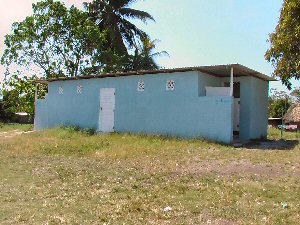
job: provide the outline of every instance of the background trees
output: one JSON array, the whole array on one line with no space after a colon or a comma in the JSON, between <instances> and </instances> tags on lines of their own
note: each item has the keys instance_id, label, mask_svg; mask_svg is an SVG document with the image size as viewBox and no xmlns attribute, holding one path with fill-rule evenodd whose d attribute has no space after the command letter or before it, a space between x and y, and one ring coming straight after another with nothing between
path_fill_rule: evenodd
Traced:
<instances>
[{"instance_id":1,"label":"background trees","mask_svg":"<svg viewBox=\"0 0 300 225\"><path fill-rule=\"evenodd\" d=\"M3 119L9 119L14 113L19 112L27 112L31 121L33 119L34 111L35 88L35 81L36 77L21 77L15 74L4 80L4 83L2 91L3 95L2 116L6 118Z\"/></svg>"},{"instance_id":2,"label":"background trees","mask_svg":"<svg viewBox=\"0 0 300 225\"><path fill-rule=\"evenodd\" d=\"M98 25L101 30L107 30L107 41L104 49L115 49L119 56L128 55L128 49L137 48L137 42L148 37L146 33L130 21L130 19L137 19L146 22L149 20L155 20L151 15L144 11L136 10L130 7L131 4L135 2L135 0L95 0L90 3L84 3L86 9L91 19Z\"/></svg>"},{"instance_id":3,"label":"background trees","mask_svg":"<svg viewBox=\"0 0 300 225\"><path fill-rule=\"evenodd\" d=\"M300 0L284 0L279 22L276 28L275 32L271 33L269 37L270 47L265 54L265 58L270 62L271 62L274 68L274 75L278 77L283 81L281 82L291 90L291 78L300 79Z\"/></svg>"},{"instance_id":4,"label":"background trees","mask_svg":"<svg viewBox=\"0 0 300 225\"><path fill-rule=\"evenodd\" d=\"M168 53L164 51L160 52L155 52L155 47L157 40L152 41L147 37L143 39L142 40L142 44L139 44L135 49L134 54L129 56L128 58L128 62L125 67L126 72L127 71L148 70L152 70L159 69L159 67L156 63L154 59L155 57L160 56L167 55L168 57Z\"/></svg>"},{"instance_id":5,"label":"background trees","mask_svg":"<svg viewBox=\"0 0 300 225\"><path fill-rule=\"evenodd\" d=\"M16 65L21 69L12 74L6 73L6 80L2 82L3 100L3 106L6 111L13 112L24 111L33 116L35 86L33 81L39 76L45 78L64 76L74 76L92 73L96 73L150 69L158 69L159 67L153 58L161 53L154 53L155 43L150 40L147 34L132 23L132 19L137 19L143 21L154 20L152 16L146 12L129 8L135 0L95 0L90 3L84 3L85 11L81 10L73 6L68 8L58 0L43 0L33 5L33 15L27 17L21 22L17 22L12 25L12 33L5 36L5 42L6 48L0 62L8 68Z\"/></svg>"},{"instance_id":6,"label":"background trees","mask_svg":"<svg viewBox=\"0 0 300 225\"><path fill-rule=\"evenodd\" d=\"M5 42L6 48L1 60L2 64L9 66L13 63L26 68L33 66L39 70L42 76L46 78L58 76L77 76L83 68L95 64L102 64L94 59L99 58L104 40L104 32L90 20L88 18L88 13L80 10L75 7L68 9L60 2L51 0L47 0L33 4L33 15L28 17L23 21L19 23L14 23L12 27L13 33L5 36Z\"/></svg>"},{"instance_id":7,"label":"background trees","mask_svg":"<svg viewBox=\"0 0 300 225\"><path fill-rule=\"evenodd\" d=\"M153 58L159 53L153 54L155 45L149 38L147 34L132 23L131 19L138 19L145 22L149 20L154 20L152 16L146 12L129 8L135 0L124 0L120 1L112 0L95 0L90 3L85 3L85 11L80 10L75 7L67 8L63 3L53 0L43 0L33 5L33 15L26 17L24 21L12 25L12 33L5 36L5 42L6 48L0 62L6 66L17 65L22 68L28 73L30 67L34 68L32 75L40 75L45 78L63 76L75 76L92 72L100 73L144 69L156 69L160 68Z\"/></svg>"},{"instance_id":8,"label":"background trees","mask_svg":"<svg viewBox=\"0 0 300 225\"><path fill-rule=\"evenodd\" d=\"M286 113L289 108L293 103L293 101L290 95L289 96L286 92L280 91L275 90L277 89L271 89L271 94L269 97L268 102L268 106L269 118L281 118Z\"/></svg>"},{"instance_id":9,"label":"background trees","mask_svg":"<svg viewBox=\"0 0 300 225\"><path fill-rule=\"evenodd\" d=\"M298 88L300 87L296 88L291 92L291 96L292 96L295 102L296 103L300 103L300 88Z\"/></svg>"}]
</instances>

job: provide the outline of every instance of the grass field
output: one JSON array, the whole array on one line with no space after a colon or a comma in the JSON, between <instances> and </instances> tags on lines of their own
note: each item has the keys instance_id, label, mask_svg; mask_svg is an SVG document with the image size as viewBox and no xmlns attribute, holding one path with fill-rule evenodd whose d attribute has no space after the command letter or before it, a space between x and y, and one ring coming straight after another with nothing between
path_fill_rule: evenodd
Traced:
<instances>
[{"instance_id":1,"label":"grass field","mask_svg":"<svg viewBox=\"0 0 300 225\"><path fill-rule=\"evenodd\" d=\"M31 125L5 125L0 128L0 224L300 224L300 150L298 145L290 149L282 150L257 150L227 146L200 140L183 140L154 136L123 134L112 134L92 135L69 128L48 130L41 132L27 132ZM280 133L276 130L270 130L270 137L278 138ZM284 137L297 138L297 134L286 133ZM287 203L287 208L282 207L282 203Z\"/></svg>"}]
</instances>

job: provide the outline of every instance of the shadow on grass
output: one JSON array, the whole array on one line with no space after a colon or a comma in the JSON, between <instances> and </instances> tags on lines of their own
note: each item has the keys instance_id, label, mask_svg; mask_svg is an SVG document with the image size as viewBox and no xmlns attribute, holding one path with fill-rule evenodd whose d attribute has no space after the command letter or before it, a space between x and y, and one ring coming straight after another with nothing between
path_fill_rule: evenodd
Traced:
<instances>
[{"instance_id":1,"label":"shadow on grass","mask_svg":"<svg viewBox=\"0 0 300 225\"><path fill-rule=\"evenodd\" d=\"M299 141L297 140L287 140L282 139L278 140L267 140L261 141L257 140L253 141L250 141L244 144L243 143L243 148L250 149L270 150L293 150L299 143Z\"/></svg>"}]
</instances>

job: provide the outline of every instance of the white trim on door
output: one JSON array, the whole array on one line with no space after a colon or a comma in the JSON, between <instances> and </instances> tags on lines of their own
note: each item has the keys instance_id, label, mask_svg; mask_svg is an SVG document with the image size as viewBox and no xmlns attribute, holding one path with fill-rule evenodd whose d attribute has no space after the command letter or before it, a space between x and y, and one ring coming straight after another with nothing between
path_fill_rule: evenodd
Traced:
<instances>
[{"instance_id":1,"label":"white trim on door","mask_svg":"<svg viewBox=\"0 0 300 225\"><path fill-rule=\"evenodd\" d=\"M101 88L100 91L100 100L99 117L98 128L99 126L99 131L104 132L113 132L114 130L114 121L115 101L115 88Z\"/></svg>"}]
</instances>

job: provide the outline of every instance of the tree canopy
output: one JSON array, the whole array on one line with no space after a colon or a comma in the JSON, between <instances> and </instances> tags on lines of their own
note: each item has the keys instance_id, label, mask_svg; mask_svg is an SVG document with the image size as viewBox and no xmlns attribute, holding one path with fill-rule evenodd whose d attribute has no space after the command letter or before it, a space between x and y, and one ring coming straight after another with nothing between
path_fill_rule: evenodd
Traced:
<instances>
[{"instance_id":1,"label":"tree canopy","mask_svg":"<svg viewBox=\"0 0 300 225\"><path fill-rule=\"evenodd\" d=\"M68 8L58 0L42 0L32 5L33 13L22 21L13 23L11 33L5 36L5 44L6 48L1 58L1 62L7 69L14 64L24 69L11 74L7 73L6 78L2 85L4 108L10 112L24 111L33 116L35 86L32 81L39 76L46 78L65 76L73 76L96 73L137 70L143 70L158 69L159 67L153 58L165 52L154 52L155 42L150 40L147 34L132 23L132 19L137 19L143 21L154 20L152 16L146 12L129 8L136 0L94 0L90 3L85 3L85 11L81 10L73 6ZM31 67L35 69L30 72Z\"/></svg>"},{"instance_id":2,"label":"tree canopy","mask_svg":"<svg viewBox=\"0 0 300 225\"><path fill-rule=\"evenodd\" d=\"M294 88L294 89L291 93L290 95L293 97L295 102L298 103L300 102L300 88L298 87L299 88Z\"/></svg>"},{"instance_id":3,"label":"tree canopy","mask_svg":"<svg viewBox=\"0 0 300 225\"><path fill-rule=\"evenodd\" d=\"M131 8L129 6L137 0L95 0L90 3L84 3L85 7L93 21L98 24L99 28L103 30L107 30L107 42L106 49L116 49L118 56L128 55L127 47L130 48L137 48L137 41L147 38L149 36L144 31L140 29L134 24L129 19L137 19L146 22L149 20L155 20L149 13Z\"/></svg>"},{"instance_id":4,"label":"tree canopy","mask_svg":"<svg viewBox=\"0 0 300 225\"><path fill-rule=\"evenodd\" d=\"M6 112L6 113L27 112L32 118L33 116L34 110L35 88L35 83L31 81L33 80L37 77L20 77L16 74L13 75L9 77L9 79L4 81L4 85L2 90L3 94L3 107Z\"/></svg>"},{"instance_id":5,"label":"tree canopy","mask_svg":"<svg viewBox=\"0 0 300 225\"><path fill-rule=\"evenodd\" d=\"M268 103L268 107L269 117L277 118L281 118L287 111L292 104L292 100L290 96L286 93L282 91L272 90L271 88L271 95L269 96Z\"/></svg>"},{"instance_id":6,"label":"tree canopy","mask_svg":"<svg viewBox=\"0 0 300 225\"><path fill-rule=\"evenodd\" d=\"M12 33L5 36L5 42L6 48L0 62L7 67L14 64L27 69L32 66L38 70L42 76L46 78L62 76L75 76L94 72L98 73L146 69L155 69L160 68L153 58L156 54L151 53L155 47L154 42L151 42L147 34L134 25L129 19L138 19L143 21L154 20L151 15L146 12L133 9L129 7L135 0L128 0L121 1L111 0L95 0L90 3L85 3L85 11L80 10L73 6L68 8L61 2L54 0L43 0L33 5L33 15L27 17L21 22L17 22L12 25ZM38 75L35 70L32 75Z\"/></svg>"},{"instance_id":7,"label":"tree canopy","mask_svg":"<svg viewBox=\"0 0 300 225\"><path fill-rule=\"evenodd\" d=\"M101 51L105 36L104 32L92 21L88 17L88 13L80 10L73 6L69 9L61 2L50 0L46 0L33 4L33 15L27 17L24 21L12 24L13 33L5 36L5 42L6 48L2 57L1 63L8 66L14 63L19 66L23 66L27 68L33 65L42 71L42 75L47 78L54 76L77 76L84 67L95 64L100 65L99 61L96 60L100 58Z\"/></svg>"},{"instance_id":8,"label":"tree canopy","mask_svg":"<svg viewBox=\"0 0 300 225\"><path fill-rule=\"evenodd\" d=\"M148 70L154 70L159 69L159 67L155 61L155 57L169 54L165 51L159 52L155 52L155 48L157 40L152 41L148 38L147 37L143 39L142 40L142 44L139 44L136 48L134 54L129 56L128 58L128 62L123 70L127 71Z\"/></svg>"},{"instance_id":9,"label":"tree canopy","mask_svg":"<svg viewBox=\"0 0 300 225\"><path fill-rule=\"evenodd\" d=\"M281 79L282 83L291 89L291 78L300 79L300 0L284 0L283 7L282 6L279 22L274 32L270 34L269 38L270 46L265 55L265 58L270 62L271 62L274 68L274 72L273 74Z\"/></svg>"}]
</instances>

